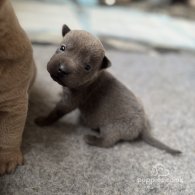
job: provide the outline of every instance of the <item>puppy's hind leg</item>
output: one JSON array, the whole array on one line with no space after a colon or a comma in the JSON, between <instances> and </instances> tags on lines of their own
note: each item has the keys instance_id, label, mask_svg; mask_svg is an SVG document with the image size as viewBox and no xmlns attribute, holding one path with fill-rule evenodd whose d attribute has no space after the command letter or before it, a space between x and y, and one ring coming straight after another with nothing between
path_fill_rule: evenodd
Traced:
<instances>
[{"instance_id":1,"label":"puppy's hind leg","mask_svg":"<svg viewBox=\"0 0 195 195\"><path fill-rule=\"evenodd\" d=\"M110 125L102 127L100 129L100 136L88 135L86 135L84 139L87 144L95 146L104 148L108 148L114 146L117 142L121 140L120 137L119 131L114 131L114 130L110 128L112 127Z\"/></svg>"}]
</instances>

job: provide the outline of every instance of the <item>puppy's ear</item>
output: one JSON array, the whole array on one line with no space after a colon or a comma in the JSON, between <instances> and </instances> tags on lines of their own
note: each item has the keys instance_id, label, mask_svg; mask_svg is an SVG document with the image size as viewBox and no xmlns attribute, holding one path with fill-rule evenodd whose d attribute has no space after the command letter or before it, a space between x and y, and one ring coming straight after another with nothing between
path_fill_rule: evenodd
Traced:
<instances>
[{"instance_id":1,"label":"puppy's ear","mask_svg":"<svg viewBox=\"0 0 195 195\"><path fill-rule=\"evenodd\" d=\"M109 59L105 56L104 57L102 61L101 68L101 69L105 69L111 66L111 63Z\"/></svg>"},{"instance_id":2,"label":"puppy's ear","mask_svg":"<svg viewBox=\"0 0 195 195\"><path fill-rule=\"evenodd\" d=\"M62 34L63 38L69 31L71 31L69 27L65 24L64 24L62 28Z\"/></svg>"}]
</instances>

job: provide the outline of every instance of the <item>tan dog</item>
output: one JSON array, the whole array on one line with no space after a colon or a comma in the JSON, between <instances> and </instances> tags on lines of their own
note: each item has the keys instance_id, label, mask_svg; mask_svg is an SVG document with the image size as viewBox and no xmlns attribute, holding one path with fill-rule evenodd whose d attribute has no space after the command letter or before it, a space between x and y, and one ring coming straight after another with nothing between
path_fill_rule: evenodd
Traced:
<instances>
[{"instance_id":1,"label":"tan dog","mask_svg":"<svg viewBox=\"0 0 195 195\"><path fill-rule=\"evenodd\" d=\"M23 158L20 147L21 146L22 136L27 114L28 106L28 92L29 88L33 81L35 77L35 67L33 59L32 50L31 44L25 33L20 26L17 19L13 9L9 0L1 0L0 7L0 175L14 171L17 165L21 165L23 162Z\"/></svg>"},{"instance_id":2,"label":"tan dog","mask_svg":"<svg viewBox=\"0 0 195 195\"><path fill-rule=\"evenodd\" d=\"M93 129L99 129L101 135L97 136L87 135L85 139L87 143L93 145L101 147L110 147L119 141L122 140L130 141L140 137L148 143L158 148L165 150L170 153L175 154L180 153L180 151L172 149L154 138L150 135L151 126L142 106L133 93L109 73L105 69L110 66L110 62L106 56L104 49L100 41L86 31L76 30L71 30L64 24L62 32L64 38L60 46L50 60L47 67L50 74L53 79L64 87L63 96L62 100L57 105L55 109L46 117L41 117L36 119L36 123L40 125L49 125L56 121L64 115L77 108L81 111L81 117L86 125L87 126Z\"/></svg>"}]
</instances>

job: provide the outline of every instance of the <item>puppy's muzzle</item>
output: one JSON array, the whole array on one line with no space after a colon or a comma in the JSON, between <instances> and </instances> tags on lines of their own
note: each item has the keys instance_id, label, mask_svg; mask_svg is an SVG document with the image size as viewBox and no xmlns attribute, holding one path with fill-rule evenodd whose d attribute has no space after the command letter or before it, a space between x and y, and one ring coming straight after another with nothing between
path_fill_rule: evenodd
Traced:
<instances>
[{"instance_id":1,"label":"puppy's muzzle","mask_svg":"<svg viewBox=\"0 0 195 195\"><path fill-rule=\"evenodd\" d=\"M69 73L65 67L65 65L63 64L59 64L59 67L57 73L58 78L59 77L63 77L68 75Z\"/></svg>"},{"instance_id":2,"label":"puppy's muzzle","mask_svg":"<svg viewBox=\"0 0 195 195\"><path fill-rule=\"evenodd\" d=\"M59 65L55 72L53 72L50 74L53 80L58 82L65 77L69 75L69 73L66 68L64 64L59 64Z\"/></svg>"}]
</instances>

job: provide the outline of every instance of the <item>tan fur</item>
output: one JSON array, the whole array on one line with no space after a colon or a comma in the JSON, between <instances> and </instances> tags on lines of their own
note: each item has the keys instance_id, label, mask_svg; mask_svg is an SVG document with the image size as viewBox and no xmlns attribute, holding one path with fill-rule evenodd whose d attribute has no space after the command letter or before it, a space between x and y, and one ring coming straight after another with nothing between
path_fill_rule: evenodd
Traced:
<instances>
[{"instance_id":1,"label":"tan fur","mask_svg":"<svg viewBox=\"0 0 195 195\"><path fill-rule=\"evenodd\" d=\"M8 173L14 171L17 165L22 164L23 160L22 154L20 148L22 139L22 135L26 119L28 107L28 92L29 88L32 84L35 77L35 67L32 54L32 49L31 44L25 33L19 24L13 9L9 0L1 1L0 8L0 174Z\"/></svg>"},{"instance_id":2,"label":"tan fur","mask_svg":"<svg viewBox=\"0 0 195 195\"><path fill-rule=\"evenodd\" d=\"M111 147L119 141L122 140L130 141L140 137L149 144L173 154L178 154L180 151L172 149L159 141L152 137L150 132L151 128L150 123L141 104L132 92L105 69L109 67L110 63L105 54L104 48L99 40L87 32L76 30L72 31L64 24L62 33L64 37L60 47L52 57L48 63L47 68L52 78L64 87L64 92L62 100L58 103L55 109L46 117L41 117L36 120L36 123L40 125L47 125L51 124L67 113L68 113L78 107L81 112L81 118L84 124L90 128L99 130L101 135L97 136L88 135L84 138L88 144L103 147Z\"/></svg>"}]
</instances>

